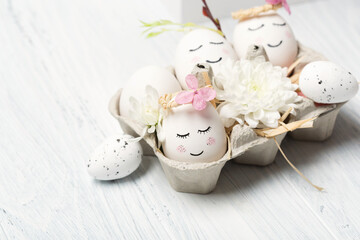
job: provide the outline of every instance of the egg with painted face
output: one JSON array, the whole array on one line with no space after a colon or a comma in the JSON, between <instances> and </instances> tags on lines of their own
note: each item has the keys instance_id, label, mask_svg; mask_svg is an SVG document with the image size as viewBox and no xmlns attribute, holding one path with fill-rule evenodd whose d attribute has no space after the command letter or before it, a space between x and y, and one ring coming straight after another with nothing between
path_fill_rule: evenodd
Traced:
<instances>
[{"instance_id":1,"label":"egg with painted face","mask_svg":"<svg viewBox=\"0 0 360 240\"><path fill-rule=\"evenodd\" d=\"M204 29L198 29L190 32L185 35L181 40L178 45L176 49L175 58L175 69L176 75L183 89L188 89L185 80L186 76L191 73L196 64L201 63L209 63L215 75L219 68L219 64L223 62L228 59L232 59L236 60L237 56L231 44L223 37L218 33L210 30Z\"/></svg>"},{"instance_id":2,"label":"egg with painted face","mask_svg":"<svg viewBox=\"0 0 360 240\"><path fill-rule=\"evenodd\" d=\"M249 46L254 44L264 47L270 61L274 66L289 67L295 60L298 53L298 44L292 30L289 25L281 16L274 12L269 12L246 20L240 21L234 29L233 38L234 42L233 42L235 50L239 58L245 58Z\"/></svg>"},{"instance_id":3,"label":"egg with painted face","mask_svg":"<svg viewBox=\"0 0 360 240\"><path fill-rule=\"evenodd\" d=\"M131 109L130 98L132 97L139 101L139 103L146 93L146 87L150 86L157 91L159 96L161 96L168 93L172 93L180 91L181 87L178 81L172 73L167 69L163 67L152 65L141 68L135 72L131 77L122 91L119 104L120 116L130 117Z\"/></svg>"},{"instance_id":4,"label":"egg with painted face","mask_svg":"<svg viewBox=\"0 0 360 240\"><path fill-rule=\"evenodd\" d=\"M224 127L215 108L208 102L205 109L200 111L194 109L191 104L187 104L172 108L166 117L164 118L161 133L161 138L164 154L167 158L184 162L212 162L220 159L225 155L227 148L227 139Z\"/></svg>"},{"instance_id":5,"label":"egg with painted face","mask_svg":"<svg viewBox=\"0 0 360 240\"><path fill-rule=\"evenodd\" d=\"M349 100L356 95L359 89L359 85L356 79L353 74L337 64L327 61L316 61L306 65L302 71L299 80L299 87L303 94L307 97L318 103L330 104L337 103L345 102Z\"/></svg>"}]
</instances>

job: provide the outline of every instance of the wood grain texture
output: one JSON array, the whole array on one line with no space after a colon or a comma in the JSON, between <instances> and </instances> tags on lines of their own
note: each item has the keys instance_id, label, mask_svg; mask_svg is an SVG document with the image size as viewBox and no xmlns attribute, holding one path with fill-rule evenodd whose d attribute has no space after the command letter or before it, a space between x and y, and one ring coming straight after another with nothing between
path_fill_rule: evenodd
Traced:
<instances>
[{"instance_id":1,"label":"wood grain texture","mask_svg":"<svg viewBox=\"0 0 360 240\"><path fill-rule=\"evenodd\" d=\"M117 123L107 111L108 100L117 89L125 84L130 75L141 66L154 63L165 66L173 63L174 49L182 34L170 33L148 40L142 38L138 20L170 19L167 11L159 1L79 0L48 1L44 0L0 0L0 164L0 239L360 239L360 110L360 93L341 110L332 138L322 143L299 142L288 138L282 144L283 149L299 169L316 184L326 188L325 192L318 192L297 175L278 153L275 163L267 167L261 167L227 164L222 173L215 191L208 195L201 195L178 193L171 189L156 158L146 157L138 170L128 178L112 182L93 181L87 174L85 164L90 152L107 136L121 131ZM356 76L360 77L360 4L358 0L339 1L331 0L291 5L293 14L289 17L282 9L281 14L286 17L301 42L325 54L328 58L345 66ZM235 21L225 18L221 24L230 40Z\"/></svg>"}]
</instances>

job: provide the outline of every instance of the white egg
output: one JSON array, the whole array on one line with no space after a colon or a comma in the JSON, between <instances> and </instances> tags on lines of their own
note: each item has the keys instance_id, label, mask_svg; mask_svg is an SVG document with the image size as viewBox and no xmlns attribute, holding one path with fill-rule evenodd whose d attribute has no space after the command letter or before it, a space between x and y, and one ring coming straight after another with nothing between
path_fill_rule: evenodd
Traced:
<instances>
[{"instance_id":1,"label":"white egg","mask_svg":"<svg viewBox=\"0 0 360 240\"><path fill-rule=\"evenodd\" d=\"M254 44L264 47L268 56L270 62L275 66L288 67L295 61L298 53L298 45L292 30L286 21L280 16L274 12L270 12L256 17L241 21L237 25L234 30L233 37L234 41L233 44L236 52L239 58L245 58L249 46Z\"/></svg>"},{"instance_id":2,"label":"white egg","mask_svg":"<svg viewBox=\"0 0 360 240\"><path fill-rule=\"evenodd\" d=\"M299 87L303 94L307 97L318 103L323 103L328 104L339 103L344 102L349 100L356 95L359 88L358 83L354 76L351 73L340 66L334 63L326 61L315 61L305 66L301 73L299 81Z\"/></svg>"},{"instance_id":3,"label":"white egg","mask_svg":"<svg viewBox=\"0 0 360 240\"><path fill-rule=\"evenodd\" d=\"M221 159L224 155L227 149L227 140L225 130L216 110L209 102L204 110L200 111L195 110L191 104L188 104L172 108L170 113L164 118L163 123L161 137L165 156L171 159L184 162L209 162Z\"/></svg>"},{"instance_id":4,"label":"white egg","mask_svg":"<svg viewBox=\"0 0 360 240\"><path fill-rule=\"evenodd\" d=\"M120 107L120 116L130 117L130 110L131 106L129 101L130 97L133 97L140 102L145 94L146 85L150 85L158 91L159 97L167 93L172 93L180 91L181 87L178 81L172 73L167 69L163 67L151 65L142 68L135 72L129 80L127 84L124 88L121 95L119 107Z\"/></svg>"},{"instance_id":5,"label":"white egg","mask_svg":"<svg viewBox=\"0 0 360 240\"><path fill-rule=\"evenodd\" d=\"M127 176L136 170L139 166L141 162L142 158L142 149L139 142L132 142L133 137L129 135L119 135L108 138L101 145L97 147L90 157L87 163L88 174L99 180L110 180L119 179Z\"/></svg>"},{"instance_id":6,"label":"white egg","mask_svg":"<svg viewBox=\"0 0 360 240\"><path fill-rule=\"evenodd\" d=\"M232 59L236 60L237 58L236 54L230 43L223 37L219 34L213 31L205 29L198 29L190 32L185 35L181 40L178 45L176 49L175 56L175 67L176 75L183 89L188 89L188 86L186 84L185 77L192 72L193 68L199 63L205 63L205 62L210 64L215 75L219 68L219 64L224 61L228 59Z\"/></svg>"}]
</instances>

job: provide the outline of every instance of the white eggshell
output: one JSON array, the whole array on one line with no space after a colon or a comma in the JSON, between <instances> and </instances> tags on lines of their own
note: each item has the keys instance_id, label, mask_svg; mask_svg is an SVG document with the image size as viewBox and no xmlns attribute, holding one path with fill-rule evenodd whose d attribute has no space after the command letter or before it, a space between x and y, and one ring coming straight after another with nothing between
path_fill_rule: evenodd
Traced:
<instances>
[{"instance_id":1,"label":"white eggshell","mask_svg":"<svg viewBox=\"0 0 360 240\"><path fill-rule=\"evenodd\" d=\"M124 88L121 95L119 107L120 107L120 116L130 117L130 108L131 106L129 102L130 97L135 97L133 98L137 99L140 103L145 94L145 90L147 85L151 86L157 90L159 94L159 97L167 93L172 93L180 91L181 87L178 81L172 73L167 69L163 67L151 65L142 68L135 72L129 80L127 84Z\"/></svg>"},{"instance_id":2,"label":"white eggshell","mask_svg":"<svg viewBox=\"0 0 360 240\"><path fill-rule=\"evenodd\" d=\"M134 138L129 135L116 135L118 136L111 137L107 139L99 146L95 150L90 157L87 163L87 169L89 174L95 178L99 180L110 180L119 179L127 176L136 170L139 166L141 162L142 158L142 149L139 142L128 141Z\"/></svg>"},{"instance_id":3,"label":"white eggshell","mask_svg":"<svg viewBox=\"0 0 360 240\"><path fill-rule=\"evenodd\" d=\"M356 95L359 87L356 79L351 73L340 66L334 63L326 61L316 61L306 65L302 71L299 80L299 87L303 94L307 97L318 103L323 103L327 104L338 103L344 102L349 100Z\"/></svg>"},{"instance_id":4,"label":"white eggshell","mask_svg":"<svg viewBox=\"0 0 360 240\"><path fill-rule=\"evenodd\" d=\"M295 61L298 53L298 45L292 30L286 21L281 16L271 11L270 13L264 14L257 17L242 21L238 23L234 30L233 37L234 41L233 44L236 52L239 58L245 58L249 46L254 44L263 46L268 56L270 62L275 66L288 67Z\"/></svg>"},{"instance_id":5,"label":"white eggshell","mask_svg":"<svg viewBox=\"0 0 360 240\"><path fill-rule=\"evenodd\" d=\"M185 79L186 76L191 73L196 64L205 62L210 64L215 75L219 69L219 64L227 59L237 59L236 53L229 42L219 34L213 31L205 29L198 29L190 32L185 35L181 40L178 45L176 49L175 56L175 67L176 75L183 89L188 89Z\"/></svg>"},{"instance_id":6,"label":"white eggshell","mask_svg":"<svg viewBox=\"0 0 360 240\"><path fill-rule=\"evenodd\" d=\"M164 118L163 123L161 136L163 145L164 155L170 159L186 162L209 162L218 160L222 158L226 152L227 148L227 140L224 127L214 107L209 102L203 111L198 111L193 108L191 104L187 104L172 109L170 113Z\"/></svg>"}]
</instances>

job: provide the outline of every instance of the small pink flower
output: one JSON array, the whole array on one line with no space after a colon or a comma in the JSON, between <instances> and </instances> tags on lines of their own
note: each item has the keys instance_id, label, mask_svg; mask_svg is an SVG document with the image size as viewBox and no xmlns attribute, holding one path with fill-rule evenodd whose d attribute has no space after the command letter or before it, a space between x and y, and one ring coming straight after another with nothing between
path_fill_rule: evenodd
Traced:
<instances>
[{"instance_id":1,"label":"small pink flower","mask_svg":"<svg viewBox=\"0 0 360 240\"><path fill-rule=\"evenodd\" d=\"M175 102L179 104L183 104L192 103L193 107L197 110L200 111L206 108L206 102L208 102L212 100L216 97L216 92L213 88L205 87L198 89L198 82L197 78L193 75L190 74L185 78L187 85L191 90L180 92L175 98Z\"/></svg>"},{"instance_id":2,"label":"small pink flower","mask_svg":"<svg viewBox=\"0 0 360 240\"><path fill-rule=\"evenodd\" d=\"M287 2L287 0L264 0L268 3L273 5L282 4L282 5L286 10L290 15L291 13L289 6Z\"/></svg>"}]
</instances>

